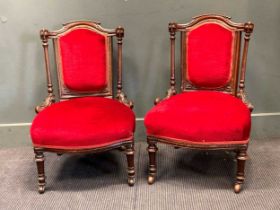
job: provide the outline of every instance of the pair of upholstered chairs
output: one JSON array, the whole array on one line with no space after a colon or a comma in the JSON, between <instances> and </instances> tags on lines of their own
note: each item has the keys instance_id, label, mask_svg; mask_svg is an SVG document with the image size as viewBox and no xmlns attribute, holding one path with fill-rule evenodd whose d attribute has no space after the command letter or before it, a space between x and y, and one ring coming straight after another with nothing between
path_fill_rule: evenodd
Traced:
<instances>
[{"instance_id":1,"label":"pair of upholstered chairs","mask_svg":"<svg viewBox=\"0 0 280 210\"><path fill-rule=\"evenodd\" d=\"M247 101L244 89L248 43L254 26L251 22L243 23L234 23L228 17L217 15L203 15L194 18L189 24L170 23L169 27L171 47L171 68L170 87L165 98L161 100L157 97L154 107L146 114L145 121L147 135L149 159L149 168L148 183L151 184L155 181L157 166L156 162L157 142L164 143L179 147L206 150L230 150L237 153L237 173L234 188L236 193L240 192L244 179L244 168L247 157L246 152L249 141L251 122L250 112L254 107ZM120 149L126 153L128 165L128 183L131 187L135 183L134 146L135 116L132 110L134 104L127 99L122 89L122 44L125 30L121 27L111 30L102 28L98 22L78 21L65 24L62 29L53 32L43 29L40 34L44 51L48 95L42 105L36 107L37 115L32 123L31 132L38 172L39 193L43 193L45 189L44 152L54 152L58 154L100 152L112 149ZM48 51L48 39L53 39L59 88L59 102L55 102ZM181 92L176 95L175 80L175 38L176 32L181 32ZM117 39L117 89L113 98L112 65L112 39L115 35ZM242 34L244 38L244 45L242 50Z\"/></svg>"}]
</instances>

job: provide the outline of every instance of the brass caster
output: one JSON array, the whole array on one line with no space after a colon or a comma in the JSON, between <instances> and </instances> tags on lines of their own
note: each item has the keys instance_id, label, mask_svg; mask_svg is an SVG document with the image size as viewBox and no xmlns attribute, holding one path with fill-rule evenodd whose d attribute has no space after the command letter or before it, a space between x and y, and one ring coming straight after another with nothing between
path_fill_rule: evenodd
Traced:
<instances>
[{"instance_id":1,"label":"brass caster","mask_svg":"<svg viewBox=\"0 0 280 210\"><path fill-rule=\"evenodd\" d=\"M42 194L45 192L45 186L40 186L38 187L38 191L41 195Z\"/></svg>"},{"instance_id":2,"label":"brass caster","mask_svg":"<svg viewBox=\"0 0 280 210\"><path fill-rule=\"evenodd\" d=\"M128 185L130 186L134 186L135 182L135 177L129 177L128 180Z\"/></svg>"},{"instance_id":3,"label":"brass caster","mask_svg":"<svg viewBox=\"0 0 280 210\"><path fill-rule=\"evenodd\" d=\"M148 184L150 184L150 185L154 183L155 181L155 176L149 175L148 178Z\"/></svg>"},{"instance_id":4,"label":"brass caster","mask_svg":"<svg viewBox=\"0 0 280 210\"><path fill-rule=\"evenodd\" d=\"M240 193L240 192L242 188L242 184L238 183L237 182L234 186L234 192L236 193Z\"/></svg>"}]
</instances>

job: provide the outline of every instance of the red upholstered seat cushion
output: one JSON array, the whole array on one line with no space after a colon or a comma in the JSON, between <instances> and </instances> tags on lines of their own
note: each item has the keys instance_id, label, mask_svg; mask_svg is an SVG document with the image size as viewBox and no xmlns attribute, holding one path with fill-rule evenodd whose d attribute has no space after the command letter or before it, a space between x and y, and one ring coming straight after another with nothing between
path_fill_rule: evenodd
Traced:
<instances>
[{"instance_id":1,"label":"red upholstered seat cushion","mask_svg":"<svg viewBox=\"0 0 280 210\"><path fill-rule=\"evenodd\" d=\"M233 32L227 29L222 26L215 23L208 23L200 26L188 32L186 37L187 41L186 43L187 53L186 52L187 70L186 79L190 81L194 85L200 87L212 88L225 86L229 81L231 76L232 54L232 50L234 34Z\"/></svg>"},{"instance_id":2,"label":"red upholstered seat cushion","mask_svg":"<svg viewBox=\"0 0 280 210\"><path fill-rule=\"evenodd\" d=\"M105 36L93 31L86 29L76 29L59 38L59 42L62 65L62 69L63 79L66 87L72 90L81 91L95 91L102 90L107 87L106 58L106 45Z\"/></svg>"},{"instance_id":3,"label":"red upholstered seat cushion","mask_svg":"<svg viewBox=\"0 0 280 210\"><path fill-rule=\"evenodd\" d=\"M108 145L126 140L132 140L135 127L135 117L131 109L117 101L112 99L97 97L84 97L56 103L45 109L36 116L32 124L31 131L31 136L34 146L49 148L94 148Z\"/></svg>"},{"instance_id":4,"label":"red upholstered seat cushion","mask_svg":"<svg viewBox=\"0 0 280 210\"><path fill-rule=\"evenodd\" d=\"M165 138L170 138L176 141L187 141L199 143L227 143L230 141L237 143L241 141L247 141L250 133L251 121L250 112L246 106L242 101L231 95L219 92L205 91L196 91L194 92L188 92L179 94L174 96L169 99L163 101L150 110L145 117L145 124L147 131L147 135Z\"/></svg>"}]
</instances>

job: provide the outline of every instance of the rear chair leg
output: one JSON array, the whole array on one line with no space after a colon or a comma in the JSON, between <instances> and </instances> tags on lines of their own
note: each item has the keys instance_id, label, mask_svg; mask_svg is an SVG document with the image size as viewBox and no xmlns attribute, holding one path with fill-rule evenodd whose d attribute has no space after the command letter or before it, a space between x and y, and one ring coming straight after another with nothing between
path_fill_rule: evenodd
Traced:
<instances>
[{"instance_id":1,"label":"rear chair leg","mask_svg":"<svg viewBox=\"0 0 280 210\"><path fill-rule=\"evenodd\" d=\"M44 163L44 156L43 152L38 150L34 149L35 155L35 160L37 165L38 177L38 192L41 194L45 192L45 187L46 183L45 180Z\"/></svg>"},{"instance_id":2,"label":"rear chair leg","mask_svg":"<svg viewBox=\"0 0 280 210\"><path fill-rule=\"evenodd\" d=\"M127 159L128 167L127 166L128 180L128 184L129 186L133 186L135 183L135 174L134 157L134 145L132 144L128 146L125 149L125 151Z\"/></svg>"},{"instance_id":3,"label":"rear chair leg","mask_svg":"<svg viewBox=\"0 0 280 210\"><path fill-rule=\"evenodd\" d=\"M148 184L153 184L155 182L157 166L156 161L156 153L158 149L156 145L156 142L152 141L151 142L148 138L148 146L147 150L149 154L149 169L148 180Z\"/></svg>"},{"instance_id":4,"label":"rear chair leg","mask_svg":"<svg viewBox=\"0 0 280 210\"><path fill-rule=\"evenodd\" d=\"M245 163L247 159L248 159L246 149L244 149L237 152L237 168L236 181L234 187L234 189L235 193L239 193L241 191L243 183L244 183L245 175L244 177Z\"/></svg>"}]
</instances>

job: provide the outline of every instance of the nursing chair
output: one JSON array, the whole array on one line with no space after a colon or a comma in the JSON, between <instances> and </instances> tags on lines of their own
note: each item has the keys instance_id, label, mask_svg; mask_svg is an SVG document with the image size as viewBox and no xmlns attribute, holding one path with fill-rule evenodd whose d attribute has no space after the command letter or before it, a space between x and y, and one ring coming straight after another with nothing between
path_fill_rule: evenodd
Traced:
<instances>
[{"instance_id":1,"label":"nursing chair","mask_svg":"<svg viewBox=\"0 0 280 210\"><path fill-rule=\"evenodd\" d=\"M234 186L234 192L239 193L244 180L244 172L245 162L247 158L247 150L250 136L251 120L251 113L253 107L246 97L245 90L245 78L246 64L249 40L254 27L253 23L249 22L245 23L236 23L231 21L229 17L218 15L202 15L194 18L190 23L184 24L170 23L169 27L171 47L171 66L170 87L167 92L167 96L162 100L158 98L155 101L155 105L147 114L145 118L145 123L147 136L149 159L149 168L148 183L153 184L156 177L157 166L156 162L157 142L172 145L176 148L182 147L186 148L204 150L226 150L236 152L237 166L236 180ZM180 32L181 36L180 64L181 72L181 90L179 94L176 94L175 82L175 38L176 32ZM244 37L244 44L241 50L242 37ZM241 59L241 51L243 51Z\"/></svg>"},{"instance_id":2,"label":"nursing chair","mask_svg":"<svg viewBox=\"0 0 280 210\"><path fill-rule=\"evenodd\" d=\"M47 73L47 84L48 96L42 104L36 107L36 111L38 114L33 121L30 131L34 149L38 172L38 189L39 193L43 193L45 189L44 152L53 152L60 155L64 153L90 153L101 152L113 149L119 149L126 152L128 166L128 185L133 186L135 181L134 158L134 142L135 116L131 109L133 108L132 102L127 99L122 89L122 42L124 35L124 30L121 26L114 29L106 29L101 27L100 23L87 21L77 21L65 24L62 29L52 32L45 29L40 31L40 35L44 52L46 75ZM53 42L59 93L58 102L55 102L49 58L48 47L48 41L50 38ZM112 63L112 45L113 37L117 38L117 86L115 99L113 96Z\"/></svg>"}]
</instances>

